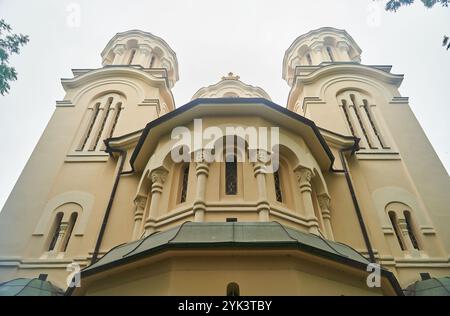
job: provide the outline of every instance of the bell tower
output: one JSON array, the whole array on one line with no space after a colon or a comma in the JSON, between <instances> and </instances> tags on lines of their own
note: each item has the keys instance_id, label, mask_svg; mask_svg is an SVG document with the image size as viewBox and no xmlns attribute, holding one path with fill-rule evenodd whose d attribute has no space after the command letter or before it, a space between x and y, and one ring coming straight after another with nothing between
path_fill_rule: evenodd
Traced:
<instances>
[{"instance_id":1,"label":"bell tower","mask_svg":"<svg viewBox=\"0 0 450 316\"><path fill-rule=\"evenodd\" d=\"M361 149L368 151L384 152L393 150L394 143L384 116L386 115L390 103L407 103L407 99L400 96L398 89L403 79L403 75L395 75L390 72L392 66L371 66L361 64L361 49L350 35L344 30L335 29L330 27L324 27L307 33L298 37L286 51L283 63L283 78L291 88L288 100L288 108L297 113L315 121L318 126L346 135L359 137Z\"/></svg>"},{"instance_id":2,"label":"bell tower","mask_svg":"<svg viewBox=\"0 0 450 316\"><path fill-rule=\"evenodd\" d=\"M142 68L163 69L167 70L167 78L171 89L178 80L178 64L175 52L172 50L164 40L150 33L138 30L133 30L125 32L118 33L111 39L101 53L103 66L119 66L128 65L141 66Z\"/></svg>"},{"instance_id":3,"label":"bell tower","mask_svg":"<svg viewBox=\"0 0 450 316\"><path fill-rule=\"evenodd\" d=\"M103 67L98 69L74 69L74 78L62 79L62 84L66 92L65 100L58 104L63 107L71 106L76 115L70 114L67 108L63 115L71 115L69 119L79 122L66 160L74 161L99 160L104 161L109 156L105 152L104 140L133 132L138 128L142 128L149 122L175 109L174 100L171 90L178 79L178 63L175 53L164 40L148 32L137 30L132 30L116 34L107 44L101 54Z\"/></svg>"},{"instance_id":4,"label":"bell tower","mask_svg":"<svg viewBox=\"0 0 450 316\"><path fill-rule=\"evenodd\" d=\"M344 62L349 62L360 63L361 50L351 36L344 30L340 30L328 27L324 27L307 33L298 37L291 45L286 52L283 61L283 79L287 81L288 85L292 87L295 74L296 67L301 66L316 66L327 63Z\"/></svg>"}]
</instances>

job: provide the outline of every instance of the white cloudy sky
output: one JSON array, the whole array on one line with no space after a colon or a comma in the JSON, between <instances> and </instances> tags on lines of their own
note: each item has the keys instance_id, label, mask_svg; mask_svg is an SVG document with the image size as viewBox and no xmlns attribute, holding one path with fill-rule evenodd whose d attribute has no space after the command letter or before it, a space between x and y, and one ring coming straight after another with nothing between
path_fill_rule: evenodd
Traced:
<instances>
[{"instance_id":1,"label":"white cloudy sky","mask_svg":"<svg viewBox=\"0 0 450 316\"><path fill-rule=\"evenodd\" d=\"M59 78L70 77L72 68L101 68L100 52L115 33L131 29L142 29L164 38L177 54L180 68L180 80L173 90L177 107L187 103L198 88L216 82L230 70L240 75L243 81L264 88L276 103L285 106L289 90L287 85L281 78L282 59L284 52L296 37L318 27L329 26L346 29L363 49L362 62L366 64L393 64L393 72L406 75L401 91L403 96L409 96L411 106L443 163L450 170L449 84L450 56L440 45L444 33L450 34L450 9L438 7L427 11L420 2L395 14L383 12L383 1L361 0L266 1L260 0L182 0L178 1L96 0L85 1L43 0L38 1L20 0L0 0L0 16L13 26L15 31L30 35L31 40L19 56L11 59L19 74L19 80L13 84L10 94L5 97L0 96L0 129L4 151L0 156L0 207L3 205L54 110L55 101L63 99L64 94L59 82ZM79 26L71 14L80 12Z\"/></svg>"}]
</instances>

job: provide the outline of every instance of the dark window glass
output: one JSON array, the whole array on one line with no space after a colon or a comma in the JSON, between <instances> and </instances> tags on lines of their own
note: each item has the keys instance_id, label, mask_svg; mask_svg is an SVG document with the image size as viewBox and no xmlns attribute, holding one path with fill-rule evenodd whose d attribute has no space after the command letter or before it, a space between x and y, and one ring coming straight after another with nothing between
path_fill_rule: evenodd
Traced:
<instances>
[{"instance_id":1,"label":"dark window glass","mask_svg":"<svg viewBox=\"0 0 450 316\"><path fill-rule=\"evenodd\" d=\"M78 215L77 213L73 213L70 218L68 228L66 232L66 236L64 244L62 248L62 251L65 252L69 243L74 227L77 219Z\"/></svg>"},{"instance_id":2,"label":"dark window glass","mask_svg":"<svg viewBox=\"0 0 450 316\"><path fill-rule=\"evenodd\" d=\"M283 202L283 198L282 193L280 181L280 176L278 171L277 170L274 174L274 182L275 186L276 200L279 202Z\"/></svg>"},{"instance_id":3,"label":"dark window glass","mask_svg":"<svg viewBox=\"0 0 450 316\"><path fill-rule=\"evenodd\" d=\"M326 48L330 61L334 62L332 61L334 61L334 57L332 51L330 47L328 47Z\"/></svg>"},{"instance_id":4,"label":"dark window glass","mask_svg":"<svg viewBox=\"0 0 450 316\"><path fill-rule=\"evenodd\" d=\"M226 161L225 164L226 184L226 194L229 195L236 195L237 193L237 163L235 155L233 158L226 160L233 160L231 161Z\"/></svg>"},{"instance_id":5,"label":"dark window glass","mask_svg":"<svg viewBox=\"0 0 450 316\"><path fill-rule=\"evenodd\" d=\"M396 236L401 249L401 250L405 250L405 248L402 239L401 239L399 230L397 225L397 221L395 212L391 211L388 214Z\"/></svg>"},{"instance_id":6,"label":"dark window glass","mask_svg":"<svg viewBox=\"0 0 450 316\"><path fill-rule=\"evenodd\" d=\"M54 249L59 235L61 223L63 217L63 213L58 213L55 218L54 228L52 238L49 245L48 250L49 251L55 250Z\"/></svg>"},{"instance_id":7,"label":"dark window glass","mask_svg":"<svg viewBox=\"0 0 450 316\"><path fill-rule=\"evenodd\" d=\"M189 169L189 165L187 165L183 170L182 176L182 180L180 198L180 203L182 203L186 201L187 191L188 183Z\"/></svg>"},{"instance_id":8,"label":"dark window glass","mask_svg":"<svg viewBox=\"0 0 450 316\"><path fill-rule=\"evenodd\" d=\"M406 211L404 211L404 214L407 226L408 234L412 243L413 247L418 250L419 250L419 246L413 230L411 217L410 212Z\"/></svg>"}]
</instances>

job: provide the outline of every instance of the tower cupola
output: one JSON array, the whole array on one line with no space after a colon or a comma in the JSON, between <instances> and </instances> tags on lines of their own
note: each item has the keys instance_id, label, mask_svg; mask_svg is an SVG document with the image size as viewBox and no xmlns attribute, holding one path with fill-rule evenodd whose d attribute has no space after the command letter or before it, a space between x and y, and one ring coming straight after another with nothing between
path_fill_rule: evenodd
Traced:
<instances>
[{"instance_id":1,"label":"tower cupola","mask_svg":"<svg viewBox=\"0 0 450 316\"><path fill-rule=\"evenodd\" d=\"M101 54L103 66L115 65L127 65L140 66L144 68L161 68L167 70L167 76L171 89L179 78L178 71L178 61L175 53L164 40L148 32L137 30L132 30L120 33L117 33L108 43Z\"/></svg>"},{"instance_id":2,"label":"tower cupola","mask_svg":"<svg viewBox=\"0 0 450 316\"><path fill-rule=\"evenodd\" d=\"M295 68L299 66L316 66L323 63L346 62L353 62L360 63L361 50L357 44L349 34L345 30L341 30L329 27L324 27L309 32L298 37L291 45L286 52L283 61L283 79L287 81L290 87L295 73Z\"/></svg>"}]
</instances>

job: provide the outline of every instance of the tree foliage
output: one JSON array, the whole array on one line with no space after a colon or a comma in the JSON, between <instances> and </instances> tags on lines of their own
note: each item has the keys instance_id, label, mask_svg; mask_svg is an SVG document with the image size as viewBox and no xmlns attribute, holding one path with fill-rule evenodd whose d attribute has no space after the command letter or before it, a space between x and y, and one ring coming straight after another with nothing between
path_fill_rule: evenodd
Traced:
<instances>
[{"instance_id":1,"label":"tree foliage","mask_svg":"<svg viewBox=\"0 0 450 316\"><path fill-rule=\"evenodd\" d=\"M396 12L399 8L403 6L407 6L413 4L415 0L390 0L386 3L385 7L386 11ZM431 8L438 4L442 6L443 7L448 7L449 1L450 0L421 0L421 1L426 8ZM447 51L448 50L450 49L450 40L449 36L445 35L444 36L442 46L446 47Z\"/></svg>"},{"instance_id":2,"label":"tree foliage","mask_svg":"<svg viewBox=\"0 0 450 316\"><path fill-rule=\"evenodd\" d=\"M413 4L416 0L390 0L386 3L385 7L387 11L392 11L396 12L400 7L409 5ZM444 7L448 7L448 4L449 0L421 0L421 1L425 7L430 8L434 7L437 3Z\"/></svg>"},{"instance_id":3,"label":"tree foliage","mask_svg":"<svg viewBox=\"0 0 450 316\"><path fill-rule=\"evenodd\" d=\"M12 29L10 25L5 22L4 19L0 19L0 94L4 95L8 93L10 88L9 82L17 80L17 73L14 67L9 65L9 59L12 54L19 54L20 48L24 45L29 41L29 37L27 35L17 34L12 33Z\"/></svg>"}]
</instances>

